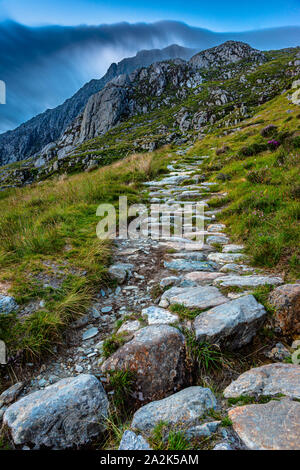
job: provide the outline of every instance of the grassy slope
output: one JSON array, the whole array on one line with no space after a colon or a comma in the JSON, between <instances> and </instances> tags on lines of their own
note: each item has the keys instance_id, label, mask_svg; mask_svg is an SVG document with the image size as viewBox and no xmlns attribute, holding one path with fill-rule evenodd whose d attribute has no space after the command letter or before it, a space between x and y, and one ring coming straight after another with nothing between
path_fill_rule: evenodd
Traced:
<instances>
[{"instance_id":1,"label":"grassy slope","mask_svg":"<svg viewBox=\"0 0 300 470\"><path fill-rule=\"evenodd\" d=\"M36 312L18 319L13 315L0 316L0 336L7 344L10 356L15 357L24 352L26 357L33 358L49 351L53 344L61 341L64 327L77 316L84 314L91 302L93 297L108 280L106 270L110 254L110 243L97 240L95 229L99 220L96 216L96 209L99 204L105 202L117 204L119 196L126 193L129 203L141 202L139 189L141 181L154 177L167 165L169 151L165 148L152 154L142 155L134 155L112 165L89 173L84 173L42 183L25 188L7 191L0 194L0 293L7 292L15 297L19 304L25 306L35 302L44 301L44 305ZM53 277L59 288L45 287L45 282L51 285Z\"/></svg>"},{"instance_id":2,"label":"grassy slope","mask_svg":"<svg viewBox=\"0 0 300 470\"><path fill-rule=\"evenodd\" d=\"M212 181L223 181L222 186L228 193L226 200L228 204L220 217L228 226L233 239L245 242L247 250L253 261L254 265L275 269L286 275L286 280L299 278L300 231L299 227L300 205L300 144L299 140L300 130L300 108L287 101L288 92L259 107L255 116L239 125L239 129L227 129L232 134L224 136L224 129L216 131L194 146L189 154L206 154L212 157L206 162L205 171ZM277 126L272 136L264 137L261 134L262 129L271 124ZM267 142L272 139L278 140L281 144L276 150L267 150ZM213 199L211 205L218 206L222 202ZM223 147L225 152L217 155Z\"/></svg>"}]
</instances>

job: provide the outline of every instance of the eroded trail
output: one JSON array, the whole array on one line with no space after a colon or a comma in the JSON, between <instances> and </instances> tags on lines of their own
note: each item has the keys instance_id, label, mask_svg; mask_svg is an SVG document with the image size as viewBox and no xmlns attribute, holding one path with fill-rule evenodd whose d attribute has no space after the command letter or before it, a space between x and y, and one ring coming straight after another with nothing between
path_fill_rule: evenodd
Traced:
<instances>
[{"instance_id":1,"label":"eroded trail","mask_svg":"<svg viewBox=\"0 0 300 470\"><path fill-rule=\"evenodd\" d=\"M44 388L64 378L85 374L93 374L105 383L110 370L133 369L137 377L134 395L140 406L133 419L132 429L146 437L161 419L173 426L184 425L185 438L190 441L205 436L220 443L218 448L298 448L300 435L294 416L300 417L300 404L292 400L300 397L299 366L280 363L265 365L240 376L235 383L224 390L226 398L236 398L242 395L254 397L252 402L262 396L285 395L284 400L235 408L229 411L229 428L225 428L222 419L212 419L214 415L208 416L209 409L219 410L219 417L227 413L228 403L221 397L217 399L209 388L199 387L187 365L188 338L197 344L235 353L250 344L266 320L267 312L251 293L259 286L278 286L284 283L280 277L267 275L249 266L242 245L231 244L224 225L215 221L219 209L210 211L207 203L211 197L222 197L226 194L214 192L215 185L202 179L201 166L206 156L197 156L184 163L173 162L169 167L170 173L159 180L145 183L145 192L149 193L149 204L177 205L178 211L186 204L191 209L201 202L205 207L203 219L204 245L194 240L197 229L194 218L182 237L153 239L149 237L138 239L116 240L114 250L114 261L109 271L119 284L115 289L101 290L90 312L72 325L71 346L62 356L41 367L37 374L23 390L22 395ZM120 448L147 448L147 442L128 431ZM167 220L153 210L148 222L158 231ZM106 341L113 334L122 339L109 357ZM239 376L238 370L231 368L225 386ZM282 431L288 425L295 434L292 439ZM257 432L258 421L263 428ZM162 401L143 405L157 399Z\"/></svg>"}]
</instances>

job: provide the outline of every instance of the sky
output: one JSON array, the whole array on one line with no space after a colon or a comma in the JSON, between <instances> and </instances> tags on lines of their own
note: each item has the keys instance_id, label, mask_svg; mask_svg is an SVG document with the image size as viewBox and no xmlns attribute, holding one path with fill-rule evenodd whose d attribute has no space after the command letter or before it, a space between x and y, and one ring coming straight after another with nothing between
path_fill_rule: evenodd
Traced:
<instances>
[{"instance_id":1,"label":"sky","mask_svg":"<svg viewBox=\"0 0 300 470\"><path fill-rule=\"evenodd\" d=\"M150 22L168 19L186 22L191 25L218 31L239 31L289 25L300 25L300 0L253 0L249 1L233 0L215 0L211 1L203 0L152 0L146 3L139 0L129 0L123 1L115 0L0 0L2 8L2 17L9 17L20 23L30 25L53 24L75 25L80 24L94 24L113 23L122 21L133 22Z\"/></svg>"},{"instance_id":2,"label":"sky","mask_svg":"<svg viewBox=\"0 0 300 470\"><path fill-rule=\"evenodd\" d=\"M252 0L248 2L240 0L195 0L183 1L175 0L143 2L135 0L0 0L0 80L5 81L7 93L5 105L0 104L0 133L13 129L35 115L58 105L71 96L89 80L103 76L111 63L134 55L141 49L162 48L174 43L199 50L215 46L229 39L241 40L259 49L276 49L300 45L300 0ZM295 27L278 29L290 25Z\"/></svg>"}]
</instances>

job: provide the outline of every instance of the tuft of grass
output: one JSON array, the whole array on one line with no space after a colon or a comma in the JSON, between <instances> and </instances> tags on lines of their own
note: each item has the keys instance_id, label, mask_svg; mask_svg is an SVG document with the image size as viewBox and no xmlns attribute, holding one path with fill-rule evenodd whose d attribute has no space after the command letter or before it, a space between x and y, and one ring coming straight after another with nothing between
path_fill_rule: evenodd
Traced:
<instances>
[{"instance_id":1,"label":"tuft of grass","mask_svg":"<svg viewBox=\"0 0 300 470\"><path fill-rule=\"evenodd\" d=\"M196 364L199 369L206 372L212 369L218 369L222 368L224 361L221 351L216 348L216 346L205 343L199 343L196 338L194 333L186 329L182 332L184 332L186 340L187 351L192 363Z\"/></svg>"},{"instance_id":2,"label":"tuft of grass","mask_svg":"<svg viewBox=\"0 0 300 470\"><path fill-rule=\"evenodd\" d=\"M126 343L126 335L125 333L121 333L119 334L113 334L104 341L103 346L103 357L108 358L122 346Z\"/></svg>"},{"instance_id":3,"label":"tuft of grass","mask_svg":"<svg viewBox=\"0 0 300 470\"><path fill-rule=\"evenodd\" d=\"M134 386L135 378L135 373L129 370L119 370L117 371L109 371L107 376L108 378L108 388L112 394L112 401L114 408L115 413L121 415L128 414L132 404L132 395Z\"/></svg>"},{"instance_id":4,"label":"tuft of grass","mask_svg":"<svg viewBox=\"0 0 300 470\"><path fill-rule=\"evenodd\" d=\"M180 304L174 304L169 307L170 311L178 315L179 319L182 321L188 319L193 319L201 313L203 311L200 309L190 309Z\"/></svg>"}]
</instances>

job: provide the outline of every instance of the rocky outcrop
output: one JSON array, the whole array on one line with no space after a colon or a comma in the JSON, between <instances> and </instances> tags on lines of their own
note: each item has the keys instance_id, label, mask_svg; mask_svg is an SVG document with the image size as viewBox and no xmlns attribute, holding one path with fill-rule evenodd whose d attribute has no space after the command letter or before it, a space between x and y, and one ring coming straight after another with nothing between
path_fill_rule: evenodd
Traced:
<instances>
[{"instance_id":1,"label":"rocky outcrop","mask_svg":"<svg viewBox=\"0 0 300 470\"><path fill-rule=\"evenodd\" d=\"M178 424L182 425L186 428L198 423L202 416L212 409L215 409L217 405L216 399L210 389L196 386L185 389L160 401L155 401L148 404L139 409L134 415L131 426L133 429L147 434L151 432L155 425L162 421L171 426Z\"/></svg>"},{"instance_id":2,"label":"rocky outcrop","mask_svg":"<svg viewBox=\"0 0 300 470\"><path fill-rule=\"evenodd\" d=\"M55 449L63 449L76 447L89 443L91 439L98 436L106 427L105 421L108 416L108 400L102 385L94 376L82 374L74 378L64 379L40 391L35 392L22 398L7 409L3 418L3 422L10 432L15 445L30 445L37 449L44 447Z\"/></svg>"},{"instance_id":3,"label":"rocky outcrop","mask_svg":"<svg viewBox=\"0 0 300 470\"><path fill-rule=\"evenodd\" d=\"M37 153L47 145L52 143L57 140L64 131L82 111L86 105L90 97L102 90L109 81L121 74L128 74L141 67L146 67L157 61L180 58L185 59L189 59L192 55L194 50L175 45L172 45L168 47L160 50L156 49L138 52L135 57L124 59L117 64L113 63L103 77L97 80L92 80L85 85L72 97L56 108L50 109L26 122L13 131L8 131L0 136L0 166L9 163L25 159ZM43 149L45 154L48 149Z\"/></svg>"},{"instance_id":4,"label":"rocky outcrop","mask_svg":"<svg viewBox=\"0 0 300 470\"><path fill-rule=\"evenodd\" d=\"M227 398L234 397L238 397L242 395L253 396L273 396L279 394L293 398L300 399L300 366L293 364L269 364L257 368L253 368L245 372L234 381L224 390L224 396Z\"/></svg>"},{"instance_id":5,"label":"rocky outcrop","mask_svg":"<svg viewBox=\"0 0 300 470\"><path fill-rule=\"evenodd\" d=\"M244 60L250 62L255 62L262 63L266 61L265 55L260 51L252 48L246 43L234 41L227 41L221 45L208 49L197 54L192 57L189 62L194 66L198 68L203 68L205 69L213 67L215 68L239 62L239 61Z\"/></svg>"},{"instance_id":6,"label":"rocky outcrop","mask_svg":"<svg viewBox=\"0 0 300 470\"><path fill-rule=\"evenodd\" d=\"M131 370L135 375L135 393L137 398L141 401L148 401L166 396L167 394L179 389L187 382L189 373L185 360L185 340L183 334L177 329L168 325L152 325L139 330L135 335L133 339L116 351L111 357L106 360L102 366L102 371L107 372L113 370Z\"/></svg>"},{"instance_id":7,"label":"rocky outcrop","mask_svg":"<svg viewBox=\"0 0 300 470\"><path fill-rule=\"evenodd\" d=\"M269 303L275 307L274 320L275 327L279 328L284 335L292 335L300 333L300 284L285 284L285 285L278 287L269 295Z\"/></svg>"}]
</instances>

